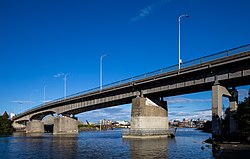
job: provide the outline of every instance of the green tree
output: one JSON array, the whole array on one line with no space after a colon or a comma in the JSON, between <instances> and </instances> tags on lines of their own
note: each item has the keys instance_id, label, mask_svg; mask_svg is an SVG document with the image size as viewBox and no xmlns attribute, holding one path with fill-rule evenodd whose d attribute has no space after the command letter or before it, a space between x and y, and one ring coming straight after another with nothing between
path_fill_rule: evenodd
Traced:
<instances>
[{"instance_id":1,"label":"green tree","mask_svg":"<svg viewBox=\"0 0 250 159\"><path fill-rule=\"evenodd\" d=\"M211 133L212 131L212 122L210 121L206 121L208 122L204 123L203 130L204 132Z\"/></svg>"},{"instance_id":2,"label":"green tree","mask_svg":"<svg viewBox=\"0 0 250 159\"><path fill-rule=\"evenodd\" d=\"M237 112L238 116L238 125L240 133L241 136L245 138L250 137L250 91L249 89L248 95L249 96L245 98L244 101L239 104Z\"/></svg>"},{"instance_id":3,"label":"green tree","mask_svg":"<svg viewBox=\"0 0 250 159\"><path fill-rule=\"evenodd\" d=\"M9 116L6 111L5 111L3 115L2 116L3 119L7 120L9 117Z\"/></svg>"},{"instance_id":4,"label":"green tree","mask_svg":"<svg viewBox=\"0 0 250 159\"><path fill-rule=\"evenodd\" d=\"M5 113L1 116L0 117L0 134L8 134L13 132L12 123L8 118L10 117L8 116L7 112L3 112Z\"/></svg>"}]
</instances>

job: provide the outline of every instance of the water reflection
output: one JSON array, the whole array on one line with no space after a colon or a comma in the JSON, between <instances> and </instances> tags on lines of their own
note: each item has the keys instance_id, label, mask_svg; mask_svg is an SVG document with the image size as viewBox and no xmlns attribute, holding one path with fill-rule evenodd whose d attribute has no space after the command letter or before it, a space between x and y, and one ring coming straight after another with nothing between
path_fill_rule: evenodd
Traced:
<instances>
[{"instance_id":1,"label":"water reflection","mask_svg":"<svg viewBox=\"0 0 250 159\"><path fill-rule=\"evenodd\" d=\"M13 149L13 151L17 151L21 156L15 156L15 154L10 154L9 158L14 158L18 157L23 158L27 158L31 156L34 156L31 158L77 158L77 148L78 150L77 142L78 138L77 134L58 135L39 133L14 133L13 143L15 143L16 149ZM22 149L22 152L18 151Z\"/></svg>"},{"instance_id":2,"label":"water reflection","mask_svg":"<svg viewBox=\"0 0 250 159\"><path fill-rule=\"evenodd\" d=\"M26 133L24 132L15 132L11 135L13 135L13 137L19 137L26 136Z\"/></svg>"},{"instance_id":3,"label":"water reflection","mask_svg":"<svg viewBox=\"0 0 250 159\"><path fill-rule=\"evenodd\" d=\"M77 140L78 142L78 138L77 134L68 134L66 135L53 135L53 139L51 144L52 152L51 157L54 158L77 158L77 153L78 155L77 149L78 151L78 145Z\"/></svg>"},{"instance_id":4,"label":"water reflection","mask_svg":"<svg viewBox=\"0 0 250 159\"><path fill-rule=\"evenodd\" d=\"M114 130L112 131L102 131L84 132L74 135L55 135L47 133L43 134L37 134L15 133L12 135L0 137L0 158L15 159L48 159L52 158L59 159L68 158L72 159L77 158L92 158L111 159L109 158L118 159L125 159L130 158L134 159L141 158L183 158L187 159L200 158L212 158L211 148L207 147L201 142L211 137L211 135L197 131L190 131L186 132L184 131L178 132L176 137L172 139L168 138L156 139L122 139L121 130ZM200 149L203 145L204 149Z\"/></svg>"},{"instance_id":5,"label":"water reflection","mask_svg":"<svg viewBox=\"0 0 250 159\"><path fill-rule=\"evenodd\" d=\"M123 142L128 142L130 146L130 158L134 159L138 159L138 158L142 159L149 158L168 158L168 146L170 142L175 142L175 140L174 139L166 138L162 138L158 139L123 139Z\"/></svg>"}]
</instances>

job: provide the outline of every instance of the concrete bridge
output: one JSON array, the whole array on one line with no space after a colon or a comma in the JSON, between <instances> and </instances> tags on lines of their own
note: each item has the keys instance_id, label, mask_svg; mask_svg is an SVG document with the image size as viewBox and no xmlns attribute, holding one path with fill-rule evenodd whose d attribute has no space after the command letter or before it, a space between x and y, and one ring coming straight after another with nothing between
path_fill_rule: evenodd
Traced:
<instances>
[{"instance_id":1,"label":"concrete bridge","mask_svg":"<svg viewBox=\"0 0 250 159\"><path fill-rule=\"evenodd\" d=\"M13 119L13 125L17 127L27 123L26 132L43 132L43 123L40 122L44 117L50 114L56 114L54 125L54 133L77 133L78 131L74 117L77 114L88 111L125 104L132 103L131 126L131 130L168 129L168 116L167 101L163 101L164 97L212 90L212 103L213 125L213 135L220 135L220 122L222 114L222 96L229 97L231 111L236 111L237 107L238 97L236 87L250 84L250 44L243 46L214 54L183 63L180 70L177 65L165 68L152 72L120 81L105 86L101 89L97 88L82 92L69 96L65 99L63 98L52 101L36 107L17 115ZM232 133L237 128L232 128Z\"/></svg>"}]
</instances>

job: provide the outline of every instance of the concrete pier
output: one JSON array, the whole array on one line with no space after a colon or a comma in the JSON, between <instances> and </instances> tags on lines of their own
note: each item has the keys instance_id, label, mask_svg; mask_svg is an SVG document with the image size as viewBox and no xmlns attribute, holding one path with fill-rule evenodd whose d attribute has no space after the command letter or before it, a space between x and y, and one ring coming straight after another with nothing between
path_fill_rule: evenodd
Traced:
<instances>
[{"instance_id":1,"label":"concrete pier","mask_svg":"<svg viewBox=\"0 0 250 159\"><path fill-rule=\"evenodd\" d=\"M53 134L77 134L78 132L78 121L75 119L65 116L60 117L59 115L59 117L55 117L54 119L54 123Z\"/></svg>"},{"instance_id":2,"label":"concrete pier","mask_svg":"<svg viewBox=\"0 0 250 159\"><path fill-rule=\"evenodd\" d=\"M123 131L123 137L126 138L149 138L162 137L166 137L170 135L168 129L168 117L167 102L165 101L155 100L151 100L147 98L141 97L137 97L132 100L131 125L131 129L127 132Z\"/></svg>"},{"instance_id":3,"label":"concrete pier","mask_svg":"<svg viewBox=\"0 0 250 159\"><path fill-rule=\"evenodd\" d=\"M27 126L27 124L25 125L26 124L21 124L17 122L13 122L12 124L13 128L17 131L25 131L25 130Z\"/></svg>"},{"instance_id":4,"label":"concrete pier","mask_svg":"<svg viewBox=\"0 0 250 159\"><path fill-rule=\"evenodd\" d=\"M26 133L44 133L44 126L43 122L42 122L39 120L33 120L29 122L28 121L26 128Z\"/></svg>"},{"instance_id":5,"label":"concrete pier","mask_svg":"<svg viewBox=\"0 0 250 159\"><path fill-rule=\"evenodd\" d=\"M228 98L230 103L230 115L229 113L230 122L229 124L230 134L236 133L237 129L237 125L236 121L233 117L233 115L236 111L238 106L238 93L236 89L235 88L231 89L228 89L222 86L218 85L214 85L212 88L212 133L213 137L220 137L222 128L221 129L222 123L222 98L223 96Z\"/></svg>"}]
</instances>

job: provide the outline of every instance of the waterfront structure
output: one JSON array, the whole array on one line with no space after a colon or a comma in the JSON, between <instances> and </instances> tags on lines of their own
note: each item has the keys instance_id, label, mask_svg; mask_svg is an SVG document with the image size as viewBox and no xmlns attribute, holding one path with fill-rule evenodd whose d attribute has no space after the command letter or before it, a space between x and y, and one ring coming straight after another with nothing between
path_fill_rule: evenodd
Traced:
<instances>
[{"instance_id":1,"label":"waterfront structure","mask_svg":"<svg viewBox=\"0 0 250 159\"><path fill-rule=\"evenodd\" d=\"M57 118L65 118L60 122L54 123L63 125L69 123L74 124L71 119L77 114L88 111L125 104L132 103L132 115L131 130L140 129L146 129L150 130L157 129L167 130L169 128L161 122L168 122L167 117L167 106L163 101L163 97L199 92L204 91L212 90L212 99L213 131L213 135L220 135L221 131L222 103L222 96L228 97L230 101L230 110L234 112L237 108L237 93L236 86L250 85L250 44L232 49L208 56L193 60L182 64L182 68L179 70L177 65L165 68L152 72L113 83L102 87L102 92L98 86L98 88L76 94L60 99L46 103L17 115L13 119L14 123L13 126L18 127L24 123L28 123L27 126L34 124L41 128L38 123L46 116L50 114L62 115ZM61 133L68 133L69 131L62 129L60 131ZM146 120L150 121L151 124L145 125ZM77 133L77 130L72 129L71 133ZM160 109L158 113L154 113L155 109ZM63 128L67 126L54 126L54 128L62 127ZM138 100L140 104L138 106ZM139 111L134 111L136 109Z\"/></svg>"}]
</instances>

